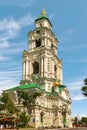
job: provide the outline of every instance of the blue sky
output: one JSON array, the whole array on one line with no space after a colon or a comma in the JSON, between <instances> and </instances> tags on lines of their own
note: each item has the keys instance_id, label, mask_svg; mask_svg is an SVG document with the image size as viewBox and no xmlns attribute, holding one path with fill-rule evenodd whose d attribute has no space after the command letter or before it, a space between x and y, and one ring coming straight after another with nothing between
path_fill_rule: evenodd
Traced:
<instances>
[{"instance_id":1,"label":"blue sky","mask_svg":"<svg viewBox=\"0 0 87 130\"><path fill-rule=\"evenodd\" d=\"M0 0L0 91L18 85L21 79L22 75L22 54L23 50L27 50L28 46L27 45L28 40L27 35L29 31L34 29L34 19L41 15L40 14L44 4L47 14L47 15L51 22L53 26L53 31L55 35L59 41L58 48L58 57L62 59L63 59L63 84L65 84L69 90L72 101L72 116L81 115L86 115L87 117L87 98L84 97L81 92L81 88L83 85L83 81L87 76L87 0L53 0L55 1L49 0Z\"/></svg>"}]
</instances>

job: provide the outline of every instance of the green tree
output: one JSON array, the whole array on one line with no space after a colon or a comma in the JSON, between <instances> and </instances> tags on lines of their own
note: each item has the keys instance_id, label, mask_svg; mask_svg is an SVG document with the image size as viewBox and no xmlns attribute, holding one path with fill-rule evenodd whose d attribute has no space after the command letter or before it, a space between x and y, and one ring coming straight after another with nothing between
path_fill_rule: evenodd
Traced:
<instances>
[{"instance_id":1,"label":"green tree","mask_svg":"<svg viewBox=\"0 0 87 130\"><path fill-rule=\"evenodd\" d=\"M84 80L84 86L80 89L82 90L82 94L87 97L87 78L85 79Z\"/></svg>"},{"instance_id":2,"label":"green tree","mask_svg":"<svg viewBox=\"0 0 87 130\"><path fill-rule=\"evenodd\" d=\"M81 120L81 122L83 126L87 126L87 117L82 117Z\"/></svg>"},{"instance_id":3,"label":"green tree","mask_svg":"<svg viewBox=\"0 0 87 130\"><path fill-rule=\"evenodd\" d=\"M74 126L76 126L78 120L76 116L73 123Z\"/></svg>"},{"instance_id":4,"label":"green tree","mask_svg":"<svg viewBox=\"0 0 87 130\"><path fill-rule=\"evenodd\" d=\"M21 91L21 92L20 96L21 94L20 98L21 98L23 102L22 102L24 107L26 107L29 115L31 116L32 110L33 109L34 109L36 102L36 98L39 96L41 96L41 93L37 92L29 93L25 91Z\"/></svg>"},{"instance_id":5,"label":"green tree","mask_svg":"<svg viewBox=\"0 0 87 130\"><path fill-rule=\"evenodd\" d=\"M29 117L26 113L25 111L20 114L20 119L21 127L23 127L27 126L30 118Z\"/></svg>"},{"instance_id":6,"label":"green tree","mask_svg":"<svg viewBox=\"0 0 87 130\"><path fill-rule=\"evenodd\" d=\"M1 105L0 106L1 106L0 109L0 110L4 110L6 112L13 114L17 113L18 111L13 102L9 94L5 92L3 92L0 97L0 99Z\"/></svg>"}]
</instances>

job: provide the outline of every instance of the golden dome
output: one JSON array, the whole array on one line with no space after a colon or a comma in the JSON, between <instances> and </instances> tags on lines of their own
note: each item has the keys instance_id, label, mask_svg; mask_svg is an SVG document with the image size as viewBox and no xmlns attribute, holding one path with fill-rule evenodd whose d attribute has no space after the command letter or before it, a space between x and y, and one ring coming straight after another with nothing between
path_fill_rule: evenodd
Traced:
<instances>
[{"instance_id":1,"label":"golden dome","mask_svg":"<svg viewBox=\"0 0 87 130\"><path fill-rule=\"evenodd\" d=\"M42 10L41 14L42 16L46 16L46 11L44 10Z\"/></svg>"}]
</instances>

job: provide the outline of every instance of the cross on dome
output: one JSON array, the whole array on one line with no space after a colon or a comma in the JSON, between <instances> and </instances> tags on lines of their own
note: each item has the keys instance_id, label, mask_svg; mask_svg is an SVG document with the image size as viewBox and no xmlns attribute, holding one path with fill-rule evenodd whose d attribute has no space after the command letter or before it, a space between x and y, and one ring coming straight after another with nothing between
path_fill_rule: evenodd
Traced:
<instances>
[{"instance_id":1,"label":"cross on dome","mask_svg":"<svg viewBox=\"0 0 87 130\"><path fill-rule=\"evenodd\" d=\"M46 16L45 4L44 6L43 4L43 9L41 13L42 16Z\"/></svg>"}]
</instances>

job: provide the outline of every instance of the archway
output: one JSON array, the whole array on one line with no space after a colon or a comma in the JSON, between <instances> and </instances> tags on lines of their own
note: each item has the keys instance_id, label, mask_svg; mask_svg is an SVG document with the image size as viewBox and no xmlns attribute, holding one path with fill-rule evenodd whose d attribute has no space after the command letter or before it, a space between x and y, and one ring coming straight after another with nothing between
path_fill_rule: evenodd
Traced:
<instances>
[{"instance_id":1,"label":"archway","mask_svg":"<svg viewBox=\"0 0 87 130\"><path fill-rule=\"evenodd\" d=\"M43 112L41 112L40 115L40 121L42 127L43 125Z\"/></svg>"},{"instance_id":2,"label":"archway","mask_svg":"<svg viewBox=\"0 0 87 130\"><path fill-rule=\"evenodd\" d=\"M33 64L33 74L38 74L39 72L39 64L36 60Z\"/></svg>"}]
</instances>

